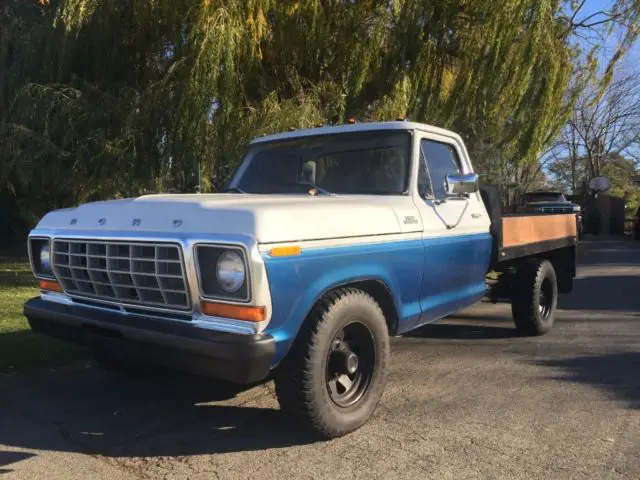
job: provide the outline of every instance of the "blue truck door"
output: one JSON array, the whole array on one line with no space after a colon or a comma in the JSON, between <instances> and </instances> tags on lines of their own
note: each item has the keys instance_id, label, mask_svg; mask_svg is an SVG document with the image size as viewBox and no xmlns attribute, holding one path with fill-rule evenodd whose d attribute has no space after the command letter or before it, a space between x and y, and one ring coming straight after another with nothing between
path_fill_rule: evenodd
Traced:
<instances>
[{"instance_id":1,"label":"blue truck door","mask_svg":"<svg viewBox=\"0 0 640 480\"><path fill-rule=\"evenodd\" d=\"M445 175L452 173L469 173L473 171L465 151L454 139L430 134L419 139L418 189L415 201L422 217L423 231L424 265L420 304L421 308L420 324L430 322L474 303L481 298L485 290L485 277L490 259L491 244L490 221L479 192L464 198L445 198Z\"/></svg>"}]
</instances>

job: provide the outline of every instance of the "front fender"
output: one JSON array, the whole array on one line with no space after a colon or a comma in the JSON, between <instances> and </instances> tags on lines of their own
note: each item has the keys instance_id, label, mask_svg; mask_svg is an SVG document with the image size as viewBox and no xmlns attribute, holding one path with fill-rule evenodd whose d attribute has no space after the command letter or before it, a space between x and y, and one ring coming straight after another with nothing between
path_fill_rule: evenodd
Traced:
<instances>
[{"instance_id":1,"label":"front fender","mask_svg":"<svg viewBox=\"0 0 640 480\"><path fill-rule=\"evenodd\" d=\"M352 247L328 248L304 251L302 255L294 257L276 258L265 257L265 264L271 292L273 311L272 319L266 331L276 339L276 361L279 362L286 354L297 335L304 321L315 304L327 292L337 287L365 280L374 280L383 283L391 293L401 323L408 318L419 315L419 296L422 274L422 245L420 241L404 241L391 244L381 244Z\"/></svg>"}]
</instances>

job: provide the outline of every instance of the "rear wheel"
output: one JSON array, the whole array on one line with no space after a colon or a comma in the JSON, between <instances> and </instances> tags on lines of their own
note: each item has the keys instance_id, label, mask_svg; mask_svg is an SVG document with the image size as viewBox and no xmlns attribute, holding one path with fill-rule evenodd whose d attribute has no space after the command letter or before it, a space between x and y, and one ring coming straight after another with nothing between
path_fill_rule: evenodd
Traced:
<instances>
[{"instance_id":1,"label":"rear wheel","mask_svg":"<svg viewBox=\"0 0 640 480\"><path fill-rule=\"evenodd\" d=\"M512 314L516 328L523 335L542 335L548 332L553 327L557 307L558 289L556 274L552 264L548 260L538 259L533 259L524 263L517 271L513 287L512 302Z\"/></svg>"},{"instance_id":2,"label":"rear wheel","mask_svg":"<svg viewBox=\"0 0 640 480\"><path fill-rule=\"evenodd\" d=\"M354 289L340 289L321 300L310 315L291 350L275 375L276 394L283 411L294 416L324 438L339 437L357 429L369 419L381 398L386 381L389 358L389 339L385 318L379 304L367 293Z\"/></svg>"}]
</instances>

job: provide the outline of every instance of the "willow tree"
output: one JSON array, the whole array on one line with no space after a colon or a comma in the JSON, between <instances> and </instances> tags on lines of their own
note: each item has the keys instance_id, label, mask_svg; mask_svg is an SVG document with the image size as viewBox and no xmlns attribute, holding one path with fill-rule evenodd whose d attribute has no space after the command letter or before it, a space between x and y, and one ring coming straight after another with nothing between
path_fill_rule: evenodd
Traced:
<instances>
[{"instance_id":1,"label":"willow tree","mask_svg":"<svg viewBox=\"0 0 640 480\"><path fill-rule=\"evenodd\" d=\"M8 30L12 56L0 59L12 68L0 69L0 85L11 85L5 91L0 120L1 152L0 187L24 198L41 197L42 204L30 207L37 215L46 202L62 206L89 199L169 189L190 190L201 175L205 191L217 188L240 158L244 142L253 135L344 120L349 115L365 120L391 120L400 115L454 129L465 135L482 169L501 181L507 166L530 165L539 150L558 132L574 100L574 93L596 68L594 52L580 52L571 39L580 28L579 3L556 0L318 0L295 1L257 0L10 0L3 18L19 18L22 26ZM617 0L608 12L624 34L619 57L637 35L638 0Z\"/></svg>"}]
</instances>

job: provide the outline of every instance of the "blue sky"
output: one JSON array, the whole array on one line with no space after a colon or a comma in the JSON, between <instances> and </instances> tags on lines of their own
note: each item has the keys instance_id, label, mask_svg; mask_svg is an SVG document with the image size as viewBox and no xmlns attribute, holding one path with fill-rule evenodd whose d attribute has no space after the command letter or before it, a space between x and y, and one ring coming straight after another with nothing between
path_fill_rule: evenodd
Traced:
<instances>
[{"instance_id":1,"label":"blue sky","mask_svg":"<svg viewBox=\"0 0 640 480\"><path fill-rule=\"evenodd\" d=\"M588 43L596 43L600 44L601 48L600 52L601 64L605 65L614 53L618 37L614 31L607 39L604 43L598 39L590 39L590 42L584 41L586 47ZM599 11L609 8L615 2L611 0L587 0L577 19L585 18ZM623 63L624 65L633 66L637 65L640 60L640 47L637 43L629 52Z\"/></svg>"},{"instance_id":2,"label":"blue sky","mask_svg":"<svg viewBox=\"0 0 640 480\"><path fill-rule=\"evenodd\" d=\"M606 67L615 51L616 47L620 38L620 32L614 31L605 38L596 35L586 39L578 39L578 42L583 45L585 50L591 50L594 46L598 47L601 72ZM640 42L636 42L621 63L617 64L616 71L623 75L630 73L633 70L637 70L640 62ZM578 21L582 20L600 11L610 8L614 2L611 0L586 0L586 2L576 19ZM561 156L564 153L560 147L555 153ZM603 18L594 17L589 21L596 21ZM546 173L552 178L548 171ZM640 152L637 156L640 157Z\"/></svg>"}]
</instances>

